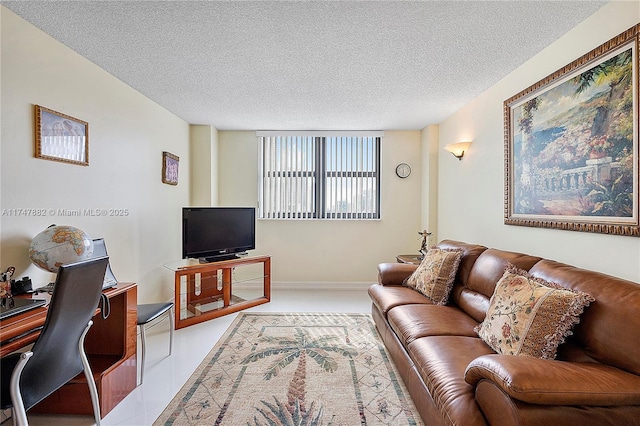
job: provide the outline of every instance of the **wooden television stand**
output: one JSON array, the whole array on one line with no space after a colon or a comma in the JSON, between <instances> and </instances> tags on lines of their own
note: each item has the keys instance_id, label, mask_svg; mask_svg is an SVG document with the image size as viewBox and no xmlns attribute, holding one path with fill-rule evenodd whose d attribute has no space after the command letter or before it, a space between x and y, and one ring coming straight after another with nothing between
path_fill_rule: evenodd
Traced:
<instances>
[{"instance_id":1,"label":"wooden television stand","mask_svg":"<svg viewBox=\"0 0 640 426\"><path fill-rule=\"evenodd\" d=\"M271 258L267 255L247 257L208 263L198 263L192 259L183 261L178 265L166 266L175 272L175 328L178 329L195 324L265 303L270 302L271 282L270 274L271 264ZM240 277L236 276L235 269L242 269L246 276Z\"/></svg>"}]
</instances>

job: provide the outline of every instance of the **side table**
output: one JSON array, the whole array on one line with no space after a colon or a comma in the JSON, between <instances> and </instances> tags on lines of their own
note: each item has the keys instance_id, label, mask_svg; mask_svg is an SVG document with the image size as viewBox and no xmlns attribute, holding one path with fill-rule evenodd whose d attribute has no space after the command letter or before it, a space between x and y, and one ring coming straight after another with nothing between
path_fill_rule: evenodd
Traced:
<instances>
[{"instance_id":1,"label":"side table","mask_svg":"<svg viewBox=\"0 0 640 426\"><path fill-rule=\"evenodd\" d=\"M419 265L423 259L423 255L421 254L404 254L402 255L398 255L397 254L396 259L398 263L405 263Z\"/></svg>"}]
</instances>

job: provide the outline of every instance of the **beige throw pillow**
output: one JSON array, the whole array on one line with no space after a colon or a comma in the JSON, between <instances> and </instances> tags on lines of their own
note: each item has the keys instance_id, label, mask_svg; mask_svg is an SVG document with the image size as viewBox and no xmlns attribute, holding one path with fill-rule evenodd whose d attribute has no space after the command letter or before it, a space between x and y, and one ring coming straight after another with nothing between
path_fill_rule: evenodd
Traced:
<instances>
[{"instance_id":1,"label":"beige throw pillow","mask_svg":"<svg viewBox=\"0 0 640 426\"><path fill-rule=\"evenodd\" d=\"M526 271L518 269L512 265L508 265L504 274L497 284L484 321L475 329L479 336L493 349L500 354L529 356L547 359L554 359L559 345L572 333L572 329L579 321L579 317L587 306L596 299L587 294L571 290L532 276Z\"/></svg>"},{"instance_id":2,"label":"beige throw pillow","mask_svg":"<svg viewBox=\"0 0 640 426\"><path fill-rule=\"evenodd\" d=\"M449 250L433 248L426 253L420 265L404 283L407 286L413 288L426 296L434 303L438 305L444 305L447 303L462 256L462 250Z\"/></svg>"}]
</instances>

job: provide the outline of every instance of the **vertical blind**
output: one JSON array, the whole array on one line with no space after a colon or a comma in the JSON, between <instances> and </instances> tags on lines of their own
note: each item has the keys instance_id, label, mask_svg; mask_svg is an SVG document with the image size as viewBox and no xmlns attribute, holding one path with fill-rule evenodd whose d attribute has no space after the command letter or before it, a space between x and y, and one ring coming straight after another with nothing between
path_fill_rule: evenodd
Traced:
<instances>
[{"instance_id":1,"label":"vertical blind","mask_svg":"<svg viewBox=\"0 0 640 426\"><path fill-rule=\"evenodd\" d=\"M330 134L326 135L292 134L268 134L259 136L261 151L259 217L265 219L378 219L380 215L380 183L379 174L381 137L377 135L350 135Z\"/></svg>"}]
</instances>

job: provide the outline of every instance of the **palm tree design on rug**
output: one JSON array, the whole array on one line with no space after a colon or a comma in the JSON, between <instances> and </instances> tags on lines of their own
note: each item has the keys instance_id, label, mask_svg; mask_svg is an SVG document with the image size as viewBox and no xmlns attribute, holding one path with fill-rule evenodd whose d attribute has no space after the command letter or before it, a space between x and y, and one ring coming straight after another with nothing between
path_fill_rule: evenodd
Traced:
<instances>
[{"instance_id":1,"label":"palm tree design on rug","mask_svg":"<svg viewBox=\"0 0 640 426\"><path fill-rule=\"evenodd\" d=\"M357 356L357 350L349 344L341 345L339 336L333 335L324 335L317 338L312 338L307 331L297 327L293 337L277 337L265 336L261 340L273 345L263 350L250 354L241 361L243 365L273 356L280 356L265 372L264 379L269 380L277 375L297 358L299 363L288 387L286 405L282 403L274 396L275 405L265 401L261 401L269 410L257 408L258 412L272 425L288 426L293 425L318 426L322 424L323 407L318 408L318 413L314 415L315 403L311 402L308 409L305 404L306 370L307 356L313 360L326 372L332 373L336 371L339 363L329 354L337 353L350 358ZM254 417L255 425L259 425L258 421Z\"/></svg>"}]
</instances>

